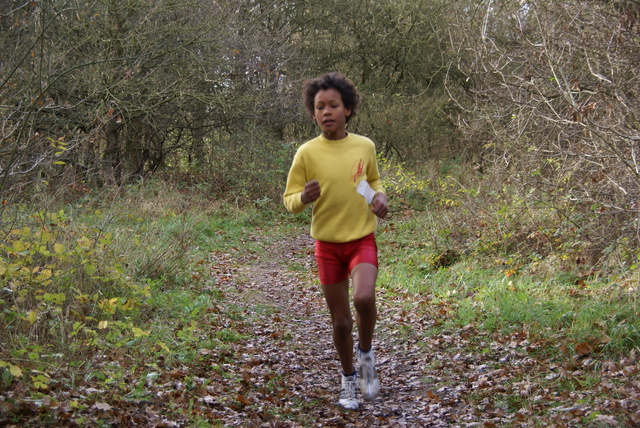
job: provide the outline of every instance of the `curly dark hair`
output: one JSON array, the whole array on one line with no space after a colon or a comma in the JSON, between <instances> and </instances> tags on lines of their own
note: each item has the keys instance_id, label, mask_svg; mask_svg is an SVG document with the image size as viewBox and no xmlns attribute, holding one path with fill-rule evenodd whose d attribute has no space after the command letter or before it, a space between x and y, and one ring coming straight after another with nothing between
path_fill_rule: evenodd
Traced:
<instances>
[{"instance_id":1,"label":"curly dark hair","mask_svg":"<svg viewBox=\"0 0 640 428\"><path fill-rule=\"evenodd\" d=\"M352 81L340 72L331 72L323 75L318 78L308 80L304 83L303 90L303 99L308 113L313 117L315 109L315 96L321 90L336 89L341 95L342 101L345 107L351 110L351 115L345 118L348 123L355 115L360 101L360 97Z\"/></svg>"}]
</instances>

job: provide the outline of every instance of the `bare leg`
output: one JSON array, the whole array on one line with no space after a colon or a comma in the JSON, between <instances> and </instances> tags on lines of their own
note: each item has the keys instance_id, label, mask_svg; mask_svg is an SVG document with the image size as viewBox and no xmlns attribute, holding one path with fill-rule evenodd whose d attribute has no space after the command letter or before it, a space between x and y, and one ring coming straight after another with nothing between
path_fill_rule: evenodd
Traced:
<instances>
[{"instance_id":1,"label":"bare leg","mask_svg":"<svg viewBox=\"0 0 640 428\"><path fill-rule=\"evenodd\" d=\"M349 295L349 282L348 279L335 284L322 286L325 298L330 311L333 330L333 339L342 367L343 373L349 375L354 372L353 359L353 339L352 335L353 325L353 321L351 313Z\"/></svg>"},{"instance_id":2,"label":"bare leg","mask_svg":"<svg viewBox=\"0 0 640 428\"><path fill-rule=\"evenodd\" d=\"M373 336L377 317L375 286L377 278L377 269L374 265L367 263L361 263L354 267L351 273L353 281L353 299L356 312L356 317L360 346L362 350L367 351L371 349Z\"/></svg>"}]
</instances>

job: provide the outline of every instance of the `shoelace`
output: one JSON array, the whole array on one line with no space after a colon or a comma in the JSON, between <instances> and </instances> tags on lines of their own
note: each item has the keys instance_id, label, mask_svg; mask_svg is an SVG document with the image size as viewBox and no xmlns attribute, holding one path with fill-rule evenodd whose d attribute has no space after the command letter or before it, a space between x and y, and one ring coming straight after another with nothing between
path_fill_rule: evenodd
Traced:
<instances>
[{"instance_id":1,"label":"shoelace","mask_svg":"<svg viewBox=\"0 0 640 428\"><path fill-rule=\"evenodd\" d=\"M369 380L373 379L374 375L373 360L370 354L367 354L365 357L364 355L360 358L362 358L361 363L362 375L361 377L365 380Z\"/></svg>"},{"instance_id":2,"label":"shoelace","mask_svg":"<svg viewBox=\"0 0 640 428\"><path fill-rule=\"evenodd\" d=\"M353 376L345 382L344 382L342 386L341 397L343 399L352 400L356 400L356 380L355 376Z\"/></svg>"}]
</instances>

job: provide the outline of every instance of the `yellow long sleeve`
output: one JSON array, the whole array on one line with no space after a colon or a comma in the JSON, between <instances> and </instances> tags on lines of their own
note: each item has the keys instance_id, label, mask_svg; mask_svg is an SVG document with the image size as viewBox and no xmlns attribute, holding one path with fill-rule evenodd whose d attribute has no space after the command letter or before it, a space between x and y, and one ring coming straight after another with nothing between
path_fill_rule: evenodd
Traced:
<instances>
[{"instance_id":1,"label":"yellow long sleeve","mask_svg":"<svg viewBox=\"0 0 640 428\"><path fill-rule=\"evenodd\" d=\"M346 138L339 140L329 140L321 136L307 142L298 149L289 172L286 188L283 197L285 207L292 213L300 213L306 206L301 199L301 195L307 182L316 179L320 183L321 196L313 205L311 229L311 236L316 239L329 242L347 242L364 237L376 229L377 219L364 199L355 189L363 178L377 192L384 192L380 180L376 157L375 147L372 141L365 137L349 133Z\"/></svg>"}]
</instances>

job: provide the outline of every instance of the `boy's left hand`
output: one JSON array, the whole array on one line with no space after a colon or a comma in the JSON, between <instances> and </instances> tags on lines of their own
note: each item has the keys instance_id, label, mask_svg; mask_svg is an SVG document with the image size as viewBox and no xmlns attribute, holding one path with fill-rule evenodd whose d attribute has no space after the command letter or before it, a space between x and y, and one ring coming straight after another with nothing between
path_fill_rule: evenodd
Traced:
<instances>
[{"instance_id":1,"label":"boy's left hand","mask_svg":"<svg viewBox=\"0 0 640 428\"><path fill-rule=\"evenodd\" d=\"M374 197L371 203L371 209L374 214L381 219L385 218L388 212L388 208L386 196L383 192L378 192Z\"/></svg>"}]
</instances>

